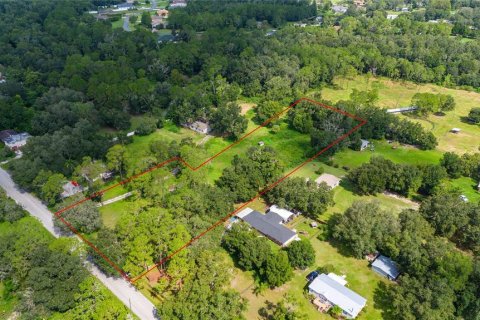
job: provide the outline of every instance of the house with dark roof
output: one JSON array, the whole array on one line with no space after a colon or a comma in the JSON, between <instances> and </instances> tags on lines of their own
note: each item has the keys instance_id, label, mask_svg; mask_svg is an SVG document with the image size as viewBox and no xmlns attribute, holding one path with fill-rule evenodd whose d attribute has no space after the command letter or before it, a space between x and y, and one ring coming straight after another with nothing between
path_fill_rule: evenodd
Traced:
<instances>
[{"instance_id":1,"label":"house with dark roof","mask_svg":"<svg viewBox=\"0 0 480 320\"><path fill-rule=\"evenodd\" d=\"M360 312L365 306L367 300L345 286L346 282L343 278L332 273L330 274L321 274L318 276L309 284L308 289L309 293L315 296L314 303L320 311L328 311L331 307L336 306L340 307L342 310L342 316L349 319L353 319L357 317Z\"/></svg>"},{"instance_id":2,"label":"house with dark roof","mask_svg":"<svg viewBox=\"0 0 480 320\"><path fill-rule=\"evenodd\" d=\"M237 217L247 223L253 228L274 242L283 247L287 246L289 244L293 241L299 239L295 231L291 230L283 225L284 218L273 211L269 211L267 214L263 214L250 208L247 208L237 213Z\"/></svg>"},{"instance_id":3,"label":"house with dark roof","mask_svg":"<svg viewBox=\"0 0 480 320\"><path fill-rule=\"evenodd\" d=\"M0 140L2 140L5 144L8 147L12 150L17 151L27 143L27 140L32 136L26 132L18 133L13 130L4 130L0 132Z\"/></svg>"},{"instance_id":4,"label":"house with dark roof","mask_svg":"<svg viewBox=\"0 0 480 320\"><path fill-rule=\"evenodd\" d=\"M374 271L390 280L396 280L400 274L400 272L397 265L394 261L387 257L382 255L380 255L372 262L371 266Z\"/></svg>"},{"instance_id":5,"label":"house with dark roof","mask_svg":"<svg viewBox=\"0 0 480 320\"><path fill-rule=\"evenodd\" d=\"M5 142L5 140L13 135L17 134L16 133L16 131L8 129L6 130L0 131L0 140L4 142Z\"/></svg>"}]
</instances>

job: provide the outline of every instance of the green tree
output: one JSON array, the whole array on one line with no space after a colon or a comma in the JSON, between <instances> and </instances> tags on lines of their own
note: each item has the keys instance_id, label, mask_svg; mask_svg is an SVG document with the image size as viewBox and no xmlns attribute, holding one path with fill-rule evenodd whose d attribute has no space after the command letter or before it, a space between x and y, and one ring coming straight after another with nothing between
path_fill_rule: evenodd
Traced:
<instances>
[{"instance_id":1,"label":"green tree","mask_svg":"<svg viewBox=\"0 0 480 320\"><path fill-rule=\"evenodd\" d=\"M257 114L256 119L260 124L271 118L275 115L282 111L282 106L279 102L275 101L269 101L264 100L259 103L255 109Z\"/></svg>"},{"instance_id":2,"label":"green tree","mask_svg":"<svg viewBox=\"0 0 480 320\"><path fill-rule=\"evenodd\" d=\"M122 268L125 262L125 259L122 246L117 237L114 231L106 228L101 228L97 234L97 238L95 242L95 246L113 262L120 268ZM106 261L104 257L97 253L97 251L89 247L88 250L94 261L105 274L116 277L120 276L119 272L111 265Z\"/></svg>"},{"instance_id":3,"label":"green tree","mask_svg":"<svg viewBox=\"0 0 480 320\"><path fill-rule=\"evenodd\" d=\"M460 157L456 154L452 152L446 152L443 156L440 163L446 170L448 174L451 178L455 179L460 177L462 172L462 162Z\"/></svg>"},{"instance_id":4,"label":"green tree","mask_svg":"<svg viewBox=\"0 0 480 320\"><path fill-rule=\"evenodd\" d=\"M144 11L141 16L141 25L142 25L148 28L151 28L152 24L152 19L149 11Z\"/></svg>"},{"instance_id":5,"label":"green tree","mask_svg":"<svg viewBox=\"0 0 480 320\"><path fill-rule=\"evenodd\" d=\"M115 145L109 149L106 155L107 165L107 167L111 170L113 170L120 173L122 180L126 170L127 161L126 156L126 150L124 146L120 145Z\"/></svg>"},{"instance_id":6,"label":"green tree","mask_svg":"<svg viewBox=\"0 0 480 320\"><path fill-rule=\"evenodd\" d=\"M98 230L102 224L100 213L96 205L93 201L86 201L71 208L61 213L61 218L78 231L82 233L91 233ZM54 224L62 233L71 234L72 230L59 219L54 219ZM64 203L57 205L57 210L59 210L82 199L82 197L72 196Z\"/></svg>"},{"instance_id":7,"label":"green tree","mask_svg":"<svg viewBox=\"0 0 480 320\"><path fill-rule=\"evenodd\" d=\"M475 107L477 108L472 108L469 113L468 118L471 122L476 124L480 123L480 107Z\"/></svg>"},{"instance_id":8,"label":"green tree","mask_svg":"<svg viewBox=\"0 0 480 320\"><path fill-rule=\"evenodd\" d=\"M301 269L305 269L308 267L313 265L315 261L315 252L310 242L306 239L302 239L301 241L295 241L288 246L286 250L287 251L288 259L290 263L293 268Z\"/></svg>"},{"instance_id":9,"label":"green tree","mask_svg":"<svg viewBox=\"0 0 480 320\"><path fill-rule=\"evenodd\" d=\"M212 129L217 132L237 139L243 134L247 127L248 122L245 117L240 114L241 109L238 104L234 103L227 103L227 104L219 106L212 116L211 121Z\"/></svg>"},{"instance_id":10,"label":"green tree","mask_svg":"<svg viewBox=\"0 0 480 320\"><path fill-rule=\"evenodd\" d=\"M291 279L293 275L292 268L289 262L287 253L283 251L279 251L278 253L271 252L267 257L265 264L264 274L266 283L272 287L276 287L280 286L285 283Z\"/></svg>"},{"instance_id":11,"label":"green tree","mask_svg":"<svg viewBox=\"0 0 480 320\"><path fill-rule=\"evenodd\" d=\"M62 193L63 189L62 187L66 180L65 176L61 174L52 174L48 179L45 184L41 188L41 194L43 199L50 205L54 205L59 198L60 194Z\"/></svg>"}]
</instances>

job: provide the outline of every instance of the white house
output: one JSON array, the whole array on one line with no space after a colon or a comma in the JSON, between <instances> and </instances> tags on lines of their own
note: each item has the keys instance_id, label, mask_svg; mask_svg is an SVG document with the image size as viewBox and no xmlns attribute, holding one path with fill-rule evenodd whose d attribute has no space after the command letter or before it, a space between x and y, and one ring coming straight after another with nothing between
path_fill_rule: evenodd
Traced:
<instances>
[{"instance_id":1,"label":"white house","mask_svg":"<svg viewBox=\"0 0 480 320\"><path fill-rule=\"evenodd\" d=\"M324 173L320 175L315 181L317 184L318 185L323 182L327 184L330 188L331 189L333 189L338 186L341 180L341 179L333 175L326 173Z\"/></svg>"},{"instance_id":2,"label":"white house","mask_svg":"<svg viewBox=\"0 0 480 320\"><path fill-rule=\"evenodd\" d=\"M361 151L365 150L370 144L371 143L367 140L361 139L361 143L360 150Z\"/></svg>"},{"instance_id":3,"label":"white house","mask_svg":"<svg viewBox=\"0 0 480 320\"><path fill-rule=\"evenodd\" d=\"M208 123L200 121L196 121L192 123L188 123L184 124L184 126L196 132L204 134L208 134L211 130L211 128Z\"/></svg>"},{"instance_id":4,"label":"white house","mask_svg":"<svg viewBox=\"0 0 480 320\"><path fill-rule=\"evenodd\" d=\"M327 311L330 308L336 305L342 309L342 316L351 319L356 318L360 312L365 306L367 300L345 286L346 282L343 278L332 274L321 274L312 281L308 287L309 293L315 296L318 302L314 303L319 306L319 309Z\"/></svg>"},{"instance_id":5,"label":"white house","mask_svg":"<svg viewBox=\"0 0 480 320\"><path fill-rule=\"evenodd\" d=\"M66 198L83 191L83 187L80 185L75 181L70 181L68 182L62 186L63 190L62 194L61 192L61 197L64 198Z\"/></svg>"},{"instance_id":6,"label":"white house","mask_svg":"<svg viewBox=\"0 0 480 320\"><path fill-rule=\"evenodd\" d=\"M273 205L269 208L269 212L275 213L281 217L282 219L282 223L285 223L289 221L294 217L294 213L286 209L278 207L279 206Z\"/></svg>"}]
</instances>

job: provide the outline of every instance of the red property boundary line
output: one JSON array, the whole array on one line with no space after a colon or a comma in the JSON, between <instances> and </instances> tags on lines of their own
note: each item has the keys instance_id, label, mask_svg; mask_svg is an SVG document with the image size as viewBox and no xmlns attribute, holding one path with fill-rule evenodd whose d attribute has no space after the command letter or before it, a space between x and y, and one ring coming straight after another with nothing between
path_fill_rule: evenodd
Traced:
<instances>
[{"instance_id":1,"label":"red property boundary line","mask_svg":"<svg viewBox=\"0 0 480 320\"><path fill-rule=\"evenodd\" d=\"M308 98L300 98L294 102L288 107L273 116L251 131L244 135L236 141L209 158L196 167L192 166L180 157L174 157L156 165L149 169L138 174L132 176L107 188L97 192L54 213L57 218L61 221L75 234L98 254L122 276L126 280L131 283L136 282L155 268L164 263L214 229L226 221L249 204L265 194L306 165L311 162L323 153L346 138L361 127L367 123L367 121L343 110L338 109ZM80 232L61 216L62 213L91 199L101 195L114 188L127 183L137 178L162 167L172 162L177 161L181 163L193 171L200 169L206 164L241 142L258 130L268 124L303 101L312 103L361 122L347 132L336 139L331 143L278 180L272 183L266 187L253 198L222 218L179 248L140 274L132 278L125 273L121 268L112 261L99 249L91 242L83 236Z\"/></svg>"}]
</instances>

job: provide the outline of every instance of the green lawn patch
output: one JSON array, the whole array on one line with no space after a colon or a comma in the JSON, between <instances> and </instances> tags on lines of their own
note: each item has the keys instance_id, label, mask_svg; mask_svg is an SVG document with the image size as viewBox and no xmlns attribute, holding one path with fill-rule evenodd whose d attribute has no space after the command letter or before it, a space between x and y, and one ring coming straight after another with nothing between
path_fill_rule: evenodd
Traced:
<instances>
[{"instance_id":1,"label":"green lawn patch","mask_svg":"<svg viewBox=\"0 0 480 320\"><path fill-rule=\"evenodd\" d=\"M13 296L8 299L4 299L5 284L2 282L0 282L0 318L7 319L11 314L13 312L18 300L19 299Z\"/></svg>"},{"instance_id":2,"label":"green lawn patch","mask_svg":"<svg viewBox=\"0 0 480 320\"><path fill-rule=\"evenodd\" d=\"M458 153L473 152L478 152L480 131L480 126L476 125L472 125L462 120L468 115L471 107L478 107L480 104L480 93L463 90L447 88L431 84L417 84L405 81L396 81L386 78L380 77L374 78L366 76L358 76L350 78L339 78L335 80L335 87L323 88L321 92L324 99L334 102L341 100L347 100L353 89L362 90L378 89L379 97L378 106L388 108L394 108L410 106L412 97L417 93L422 92L449 94L453 96L456 102L456 109L447 113L443 116L431 115L424 119L416 119L406 115L398 115L401 117L407 117L411 120L419 123L427 129L431 130L437 138L439 143L438 148L441 152L450 151L454 151ZM463 130L457 134L453 134L448 131L455 127Z\"/></svg>"},{"instance_id":3,"label":"green lawn patch","mask_svg":"<svg viewBox=\"0 0 480 320\"><path fill-rule=\"evenodd\" d=\"M102 221L105 226L109 228L114 228L116 225L122 214L129 212L128 201L122 200L100 207L99 210L101 215Z\"/></svg>"}]
</instances>

